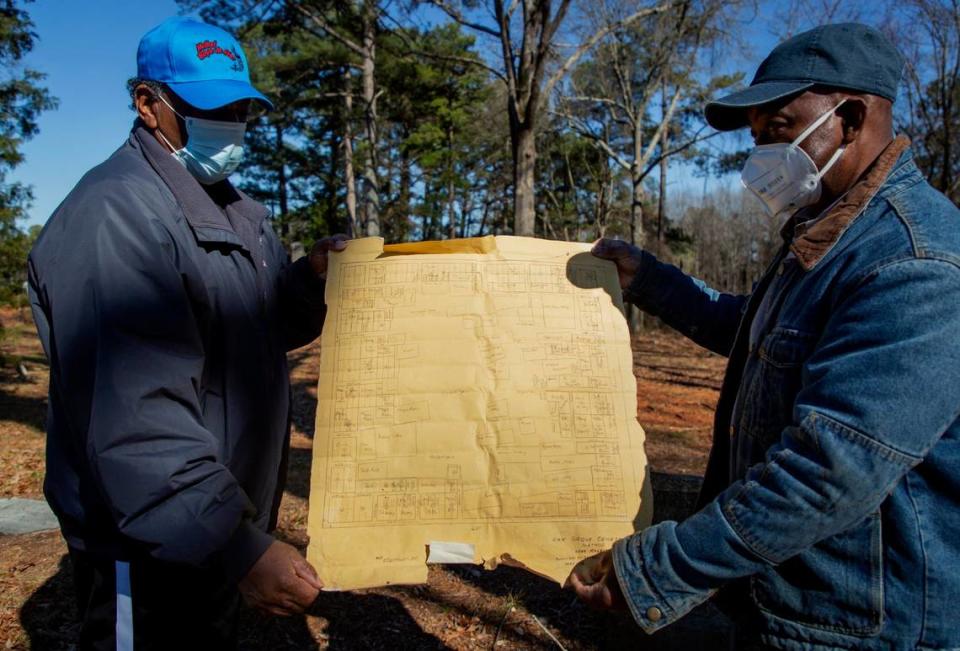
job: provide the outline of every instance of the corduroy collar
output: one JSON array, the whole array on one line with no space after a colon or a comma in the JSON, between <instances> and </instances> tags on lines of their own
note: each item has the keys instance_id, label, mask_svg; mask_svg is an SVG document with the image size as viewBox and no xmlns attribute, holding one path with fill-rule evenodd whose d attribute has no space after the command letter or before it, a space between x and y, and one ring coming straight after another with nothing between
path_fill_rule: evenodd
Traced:
<instances>
[{"instance_id":1,"label":"corduroy collar","mask_svg":"<svg viewBox=\"0 0 960 651\"><path fill-rule=\"evenodd\" d=\"M805 271L810 271L822 260L837 242L853 221L859 216L886 181L894 168L901 155L911 145L908 137L901 135L895 138L881 153L861 179L821 216L807 222L801 221L802 216L798 214L786 222L781 233L787 238L791 237L790 250Z\"/></svg>"}]
</instances>

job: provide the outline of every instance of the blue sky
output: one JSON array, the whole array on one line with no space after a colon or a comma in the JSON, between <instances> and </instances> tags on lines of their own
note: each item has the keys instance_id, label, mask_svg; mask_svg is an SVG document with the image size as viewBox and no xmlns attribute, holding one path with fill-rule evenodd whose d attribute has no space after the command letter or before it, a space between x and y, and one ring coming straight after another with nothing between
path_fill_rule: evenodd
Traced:
<instances>
[{"instance_id":1,"label":"blue sky","mask_svg":"<svg viewBox=\"0 0 960 651\"><path fill-rule=\"evenodd\" d=\"M174 0L98 0L91 2L55 0L39 0L25 5L34 23L38 39L32 52L26 57L25 65L47 74L46 86L59 100L59 109L42 114L39 122L40 133L22 147L27 160L10 175L11 179L32 185L35 197L27 224L42 224L86 171L109 156L125 139L133 119L125 89L125 81L136 73L136 50L141 36L152 27L179 10Z\"/></svg>"},{"instance_id":2,"label":"blue sky","mask_svg":"<svg viewBox=\"0 0 960 651\"><path fill-rule=\"evenodd\" d=\"M59 109L42 114L39 121L40 133L22 147L26 161L11 173L10 178L33 186L34 196L27 225L43 223L85 172L109 156L125 139L133 120L124 82L136 73L136 50L141 36L152 27L179 10L174 0L98 0L90 2L55 0L38 0L25 5L32 18L38 38L33 51L25 58L25 65L47 74L46 85L59 100ZM690 169L673 169L670 187L700 192L705 180L692 177ZM730 185L731 179L709 180L710 187L718 182Z\"/></svg>"}]
</instances>

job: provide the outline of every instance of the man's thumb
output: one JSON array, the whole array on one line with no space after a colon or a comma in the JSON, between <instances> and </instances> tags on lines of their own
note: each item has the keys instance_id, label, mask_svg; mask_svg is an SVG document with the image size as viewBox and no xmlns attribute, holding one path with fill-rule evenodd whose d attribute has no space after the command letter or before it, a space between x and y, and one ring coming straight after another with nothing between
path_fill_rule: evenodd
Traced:
<instances>
[{"instance_id":1,"label":"man's thumb","mask_svg":"<svg viewBox=\"0 0 960 651\"><path fill-rule=\"evenodd\" d=\"M294 567L295 567L296 575L305 581L314 588L318 590L323 589L323 584L312 565L303 558L297 560Z\"/></svg>"},{"instance_id":2,"label":"man's thumb","mask_svg":"<svg viewBox=\"0 0 960 651\"><path fill-rule=\"evenodd\" d=\"M631 245L622 240L603 238L595 243L591 251L594 256L604 259L615 261L631 256Z\"/></svg>"}]
</instances>

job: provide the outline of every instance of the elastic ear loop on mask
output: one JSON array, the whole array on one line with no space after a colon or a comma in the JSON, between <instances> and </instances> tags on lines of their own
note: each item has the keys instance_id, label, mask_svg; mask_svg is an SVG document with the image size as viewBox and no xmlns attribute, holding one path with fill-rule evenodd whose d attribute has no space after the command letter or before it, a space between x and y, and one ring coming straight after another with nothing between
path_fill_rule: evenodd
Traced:
<instances>
[{"instance_id":1,"label":"elastic ear loop on mask","mask_svg":"<svg viewBox=\"0 0 960 651\"><path fill-rule=\"evenodd\" d=\"M802 142L833 115L837 109L847 101L846 97L830 110L822 115L805 129L791 144L797 147ZM824 166L817 172L817 180L821 179L832 167L839 159L845 149L846 145L841 145Z\"/></svg>"},{"instance_id":2,"label":"elastic ear loop on mask","mask_svg":"<svg viewBox=\"0 0 960 651\"><path fill-rule=\"evenodd\" d=\"M791 144L798 145L803 141L814 131L829 119L837 109L848 100L845 98L838 103L838 104L828 111L823 114L806 128Z\"/></svg>"},{"instance_id":3,"label":"elastic ear loop on mask","mask_svg":"<svg viewBox=\"0 0 960 651\"><path fill-rule=\"evenodd\" d=\"M158 125L156 131L165 144L170 148L172 154L178 151L185 150L185 148L181 148L181 150L176 149L164 135ZM186 119L167 102L161 94L157 93L157 97L176 115L186 122Z\"/></svg>"},{"instance_id":4,"label":"elastic ear loop on mask","mask_svg":"<svg viewBox=\"0 0 960 651\"><path fill-rule=\"evenodd\" d=\"M817 178L820 179L824 176L839 159L843 153L845 149L846 145L841 145L824 166L821 170L818 171Z\"/></svg>"}]
</instances>

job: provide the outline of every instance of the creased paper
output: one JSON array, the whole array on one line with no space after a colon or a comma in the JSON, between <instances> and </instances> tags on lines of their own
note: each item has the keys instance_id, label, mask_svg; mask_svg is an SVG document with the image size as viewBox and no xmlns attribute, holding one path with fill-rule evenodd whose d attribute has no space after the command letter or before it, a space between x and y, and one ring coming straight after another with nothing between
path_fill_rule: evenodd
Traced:
<instances>
[{"instance_id":1,"label":"creased paper","mask_svg":"<svg viewBox=\"0 0 960 651\"><path fill-rule=\"evenodd\" d=\"M561 582L577 560L610 547L612 542L649 523L652 505L643 446L644 434L636 419L636 391L630 346L614 264L591 257L588 245L512 237L483 238L386 246L379 237L352 241L344 252L332 255L326 289L327 315L323 333L310 499L308 557L331 590L426 581L430 541L456 541L471 547L473 560L492 568L502 559Z\"/></svg>"}]
</instances>

